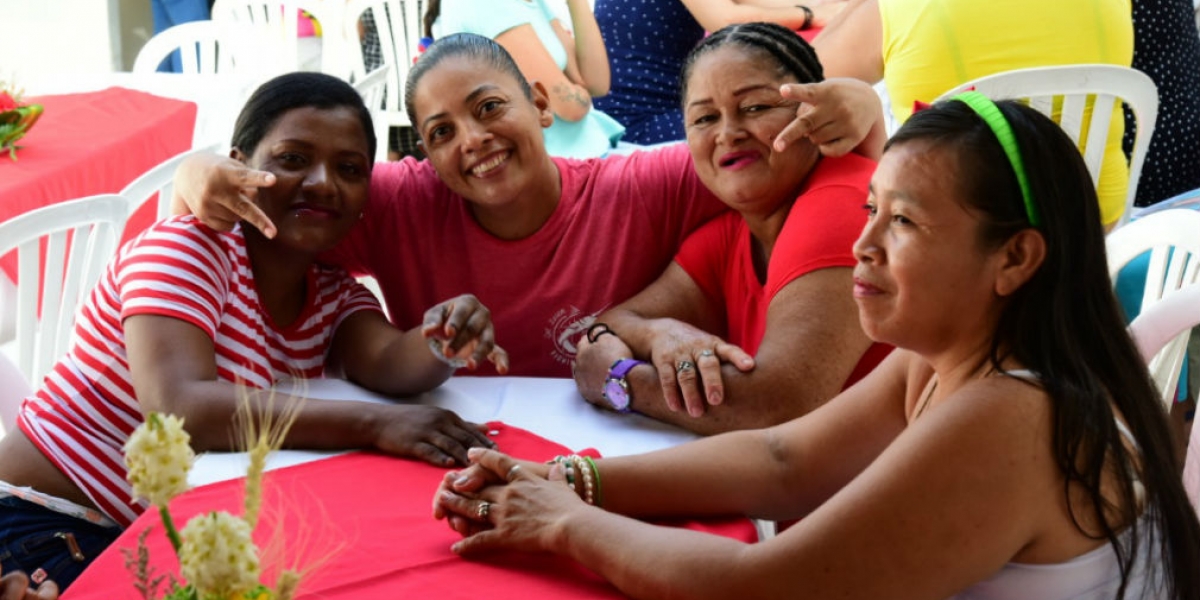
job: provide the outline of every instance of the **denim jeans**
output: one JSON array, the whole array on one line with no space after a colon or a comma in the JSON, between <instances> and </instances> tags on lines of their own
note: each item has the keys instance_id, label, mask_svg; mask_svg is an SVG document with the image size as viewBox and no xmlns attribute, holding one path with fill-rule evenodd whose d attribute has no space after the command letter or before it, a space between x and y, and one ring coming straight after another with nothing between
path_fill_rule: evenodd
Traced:
<instances>
[{"instance_id":1,"label":"denim jeans","mask_svg":"<svg viewBox=\"0 0 1200 600\"><path fill-rule=\"evenodd\" d=\"M64 591L97 556L120 535L122 529L104 527L70 516L50 510L42 506L11 496L0 498L0 565L5 573L20 569L37 582L44 576L55 581Z\"/></svg>"}]
</instances>

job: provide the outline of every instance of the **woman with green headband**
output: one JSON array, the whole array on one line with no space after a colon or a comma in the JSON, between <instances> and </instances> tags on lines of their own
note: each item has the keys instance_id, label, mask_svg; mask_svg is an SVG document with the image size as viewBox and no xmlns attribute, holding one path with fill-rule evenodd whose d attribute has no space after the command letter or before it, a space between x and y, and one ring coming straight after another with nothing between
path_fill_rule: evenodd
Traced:
<instances>
[{"instance_id":1,"label":"woman with green headband","mask_svg":"<svg viewBox=\"0 0 1200 600\"><path fill-rule=\"evenodd\" d=\"M550 466L517 460L494 451L471 450L472 468L448 474L434 500L434 514L464 536L452 549L467 556L495 549L546 551L569 555L635 598L968 598L1005 599L1200 598L1200 525L1184 493L1159 397L1125 329L1106 272L1104 240L1091 178L1069 138L1043 115L1014 102L993 103L973 92L914 115L890 141L871 183L867 223L856 245L855 291L861 324L870 337L898 348L866 378L811 414L773 428L720 435L652 454L599 460L567 457ZM752 545L690 531L662 528L631 519L730 514L799 521L774 538Z\"/></svg>"}]
</instances>

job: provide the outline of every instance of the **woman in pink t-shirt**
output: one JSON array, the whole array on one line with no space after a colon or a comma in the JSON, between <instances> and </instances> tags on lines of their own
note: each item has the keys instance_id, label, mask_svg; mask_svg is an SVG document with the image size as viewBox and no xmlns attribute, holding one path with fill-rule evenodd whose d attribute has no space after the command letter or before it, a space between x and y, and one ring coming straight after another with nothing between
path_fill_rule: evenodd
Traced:
<instances>
[{"instance_id":1,"label":"woman in pink t-shirt","mask_svg":"<svg viewBox=\"0 0 1200 600\"><path fill-rule=\"evenodd\" d=\"M875 163L861 156L822 157L816 145L804 140L777 151L773 142L791 121L797 104L781 95L781 87L822 81L822 69L811 47L789 29L772 23L753 23L722 28L696 46L685 63L683 77L685 129L694 167L703 183L733 210L693 232L660 278L630 300L600 315L581 344L575 376L584 397L597 405L621 411L634 410L705 434L773 425L807 413L868 372L889 351L886 345L873 345L860 328L851 291L852 245L867 219L862 207Z\"/></svg>"}]
</instances>

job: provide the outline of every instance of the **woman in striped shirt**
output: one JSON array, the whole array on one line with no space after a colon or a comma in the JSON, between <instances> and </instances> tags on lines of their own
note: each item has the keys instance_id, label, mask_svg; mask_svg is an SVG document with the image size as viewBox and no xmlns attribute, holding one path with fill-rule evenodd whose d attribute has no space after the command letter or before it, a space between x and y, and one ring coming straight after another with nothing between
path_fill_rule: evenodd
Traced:
<instances>
[{"instance_id":1,"label":"woman in striped shirt","mask_svg":"<svg viewBox=\"0 0 1200 600\"><path fill-rule=\"evenodd\" d=\"M144 509L127 485L121 447L148 410L183 416L195 451L229 450L232 416L245 389L264 389L285 378L309 378L335 372L369 389L399 397L433 389L452 374L451 356L473 367L488 359L504 372L508 355L495 343L489 312L472 296L460 296L430 308L423 325L406 332L391 327L372 294L341 270L316 265L314 257L338 243L358 221L366 204L376 142L369 113L353 88L338 79L314 73L292 73L263 84L248 101L235 127L231 155L248 166L271 173L277 183L256 196L256 204L278 224L278 235L270 240L250 226L217 233L190 216L164 220L121 249L81 310L70 350L21 408L18 430L0 440L0 564L5 572L23 569L34 579L49 577L64 587ZM307 448L369 448L447 466L464 462L467 447L492 445L480 427L436 407L308 399L288 435L288 446ZM282 402L263 410L283 411ZM431 342L442 356L429 352Z\"/></svg>"}]
</instances>

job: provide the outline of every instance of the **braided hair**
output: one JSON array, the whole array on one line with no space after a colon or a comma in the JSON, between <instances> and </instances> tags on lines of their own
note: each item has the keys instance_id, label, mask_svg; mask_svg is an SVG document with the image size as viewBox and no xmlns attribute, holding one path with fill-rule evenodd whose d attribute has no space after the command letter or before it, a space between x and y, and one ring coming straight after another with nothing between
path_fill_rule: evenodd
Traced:
<instances>
[{"instance_id":1,"label":"braided hair","mask_svg":"<svg viewBox=\"0 0 1200 600\"><path fill-rule=\"evenodd\" d=\"M697 44L687 56L680 73L681 98L686 99L688 90L688 82L696 62L702 56L725 46L732 44L758 52L771 58L776 64L780 75L792 75L799 83L814 83L824 80L823 69L814 49L793 30L778 24L763 22L728 25L715 32Z\"/></svg>"}]
</instances>

